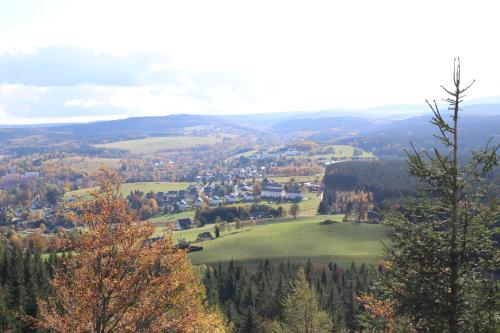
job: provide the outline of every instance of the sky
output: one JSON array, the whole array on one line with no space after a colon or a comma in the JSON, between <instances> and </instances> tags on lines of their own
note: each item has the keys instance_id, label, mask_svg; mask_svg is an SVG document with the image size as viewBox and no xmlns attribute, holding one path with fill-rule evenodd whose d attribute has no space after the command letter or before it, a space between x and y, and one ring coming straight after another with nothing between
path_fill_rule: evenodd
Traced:
<instances>
[{"instance_id":1,"label":"sky","mask_svg":"<svg viewBox=\"0 0 500 333\"><path fill-rule=\"evenodd\" d=\"M500 46L498 42L500 1L425 1L352 0L348 1L257 1L197 1L31 0L0 0L0 124L95 121L136 116L150 116L182 113L203 114L236 114L293 111L310 111L340 108L355 109L394 104L423 104L425 99L445 98L439 86L451 83L454 56L460 56L464 80L477 80L468 97L472 99L500 96Z\"/></svg>"}]
</instances>

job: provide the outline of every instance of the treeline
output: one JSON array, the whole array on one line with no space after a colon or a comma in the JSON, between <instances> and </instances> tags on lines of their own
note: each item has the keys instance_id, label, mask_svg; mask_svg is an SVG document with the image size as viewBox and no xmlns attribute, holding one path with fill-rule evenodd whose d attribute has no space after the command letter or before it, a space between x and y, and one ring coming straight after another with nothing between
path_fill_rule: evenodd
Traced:
<instances>
[{"instance_id":1,"label":"treeline","mask_svg":"<svg viewBox=\"0 0 500 333\"><path fill-rule=\"evenodd\" d=\"M377 271L371 266L353 264L348 268L342 268L333 262L319 271L314 269L310 260L304 266L289 261L276 263L272 263L268 260L263 260L254 271L232 262L208 268L204 278L208 299L210 303L218 305L233 327L233 332L271 332L269 328L273 322L286 321L284 310L283 301L290 292L291 282L295 280L300 267L304 269L309 286L315 291L319 305L319 310L326 312L334 332L359 331L363 326L362 306L358 301L358 296L367 291L372 280Z\"/></svg>"},{"instance_id":2,"label":"treeline","mask_svg":"<svg viewBox=\"0 0 500 333\"><path fill-rule=\"evenodd\" d=\"M242 220L247 220L253 217L277 217L285 215L285 211L281 205L276 208L268 205L255 204L250 205L236 206L229 206L210 208L200 208L195 211L195 219L201 225L216 223L215 222L218 216L224 222L232 222L237 219Z\"/></svg>"},{"instance_id":3,"label":"treeline","mask_svg":"<svg viewBox=\"0 0 500 333\"><path fill-rule=\"evenodd\" d=\"M369 213L373 208L373 194L370 192L357 191L342 191L328 192L324 197L318 208L318 212L322 214L345 214L344 220L347 221L370 222L377 222L370 219Z\"/></svg>"},{"instance_id":4,"label":"treeline","mask_svg":"<svg viewBox=\"0 0 500 333\"><path fill-rule=\"evenodd\" d=\"M69 142L62 146L62 145L55 144L48 139L45 145L38 142L34 142L25 144L8 146L8 143L4 149L5 154L13 155L17 157L35 154L56 153L62 153L62 152L74 154L81 156L96 157L119 158L124 158L129 155L127 151L113 148L102 148L93 146L92 144L75 142Z\"/></svg>"},{"instance_id":5,"label":"treeline","mask_svg":"<svg viewBox=\"0 0 500 333\"><path fill-rule=\"evenodd\" d=\"M373 193L373 200L377 205L381 205L385 201L392 201L400 199L403 196L410 195L415 192L416 184L415 179L405 172L407 165L405 161L401 160L386 160L384 161L352 161L333 164L328 166L326 170L323 182L325 187L322 205L322 209L327 211L334 201L335 197L335 192L348 191L361 191Z\"/></svg>"},{"instance_id":6,"label":"treeline","mask_svg":"<svg viewBox=\"0 0 500 333\"><path fill-rule=\"evenodd\" d=\"M52 274L52 268L58 264L60 260L54 253L49 256L47 260L43 260L40 253L35 246L28 246L23 252L13 245L3 242L0 245L0 332L39 332L39 330L32 328L30 322L22 319L28 316L35 318L39 315L37 299L41 298L45 298L50 294L49 280Z\"/></svg>"}]
</instances>

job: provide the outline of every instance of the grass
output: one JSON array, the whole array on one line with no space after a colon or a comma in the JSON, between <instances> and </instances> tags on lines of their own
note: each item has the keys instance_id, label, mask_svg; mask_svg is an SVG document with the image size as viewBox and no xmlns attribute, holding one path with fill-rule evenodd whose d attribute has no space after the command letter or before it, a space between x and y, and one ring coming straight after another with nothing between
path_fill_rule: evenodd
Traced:
<instances>
[{"instance_id":1,"label":"grass","mask_svg":"<svg viewBox=\"0 0 500 333\"><path fill-rule=\"evenodd\" d=\"M327 147L335 149L333 154L321 154L310 156L306 155L302 155L291 158L305 159L322 160L343 159L347 159L353 157L354 148L359 150L363 153L357 157L364 158L372 158L374 157L371 152L367 152L359 148L356 148L352 146L346 145L332 145Z\"/></svg>"},{"instance_id":2,"label":"grass","mask_svg":"<svg viewBox=\"0 0 500 333\"><path fill-rule=\"evenodd\" d=\"M138 190L142 192L147 193L151 191L158 192L165 192L175 190L182 190L187 188L190 183L186 182L139 182L135 183L126 183L122 185L120 189L122 194L127 195L132 191ZM64 198L81 197L85 199L89 197L89 193L93 188L86 188L65 193Z\"/></svg>"},{"instance_id":3,"label":"grass","mask_svg":"<svg viewBox=\"0 0 500 333\"><path fill-rule=\"evenodd\" d=\"M310 196L312 197L307 197L303 200L298 203L300 210L298 215L304 215L308 216L315 215L320 202L320 197L316 196ZM280 203L272 202L271 204L265 200L261 200L258 204L268 205L274 208L281 206L288 211L293 204L292 202ZM244 202L237 203L226 205L229 206L249 206L253 203Z\"/></svg>"},{"instance_id":4,"label":"grass","mask_svg":"<svg viewBox=\"0 0 500 333\"><path fill-rule=\"evenodd\" d=\"M132 153L142 154L155 152L168 149L177 149L194 147L200 145L211 145L222 141L225 136L207 136L203 137L193 136L171 136L169 137L150 137L141 139L120 141L116 142L95 145L96 147L103 148L109 148L126 150Z\"/></svg>"},{"instance_id":5,"label":"grass","mask_svg":"<svg viewBox=\"0 0 500 333\"><path fill-rule=\"evenodd\" d=\"M248 157L253 155L257 153L258 151L258 149L255 149L240 153L234 155L227 159L230 160L235 159L239 159L241 157Z\"/></svg>"},{"instance_id":6,"label":"grass","mask_svg":"<svg viewBox=\"0 0 500 333\"><path fill-rule=\"evenodd\" d=\"M195 211L193 210L187 210L189 211L184 211L177 213L172 214L168 214L152 218L151 220L154 224L159 225L160 225L164 224L168 222L175 221L182 218L189 218L194 219Z\"/></svg>"},{"instance_id":7,"label":"grass","mask_svg":"<svg viewBox=\"0 0 500 333\"><path fill-rule=\"evenodd\" d=\"M276 219L246 227L244 231L231 234L215 240L202 242L196 244L204 247L203 251L190 253L189 256L195 264L234 260L245 262L254 262L264 258L269 258L277 260L288 258L303 260L309 258L319 261L334 261L346 264L352 261L374 263L380 259L382 254L382 241L388 242L385 227L381 225L346 223L339 222L328 225L322 225L318 223L328 218L341 221L343 215L321 216L302 217L295 220L288 218ZM181 237L190 240L194 239L199 232L206 231L213 231L213 225L205 226L206 230L198 229L179 232L174 232L174 239Z\"/></svg>"},{"instance_id":8,"label":"grass","mask_svg":"<svg viewBox=\"0 0 500 333\"><path fill-rule=\"evenodd\" d=\"M297 182L313 182L317 179L322 180L323 176L323 174L316 174L318 175L302 176L271 176L267 177L269 181L270 180L276 182L282 183L286 183L292 178Z\"/></svg>"},{"instance_id":9,"label":"grass","mask_svg":"<svg viewBox=\"0 0 500 333\"><path fill-rule=\"evenodd\" d=\"M320 197L316 196L315 196L303 200L298 203L299 207L299 215L304 216L308 216L315 215L317 212L318 207L320 203ZM288 202L282 205L284 209L289 210L293 203Z\"/></svg>"}]
</instances>

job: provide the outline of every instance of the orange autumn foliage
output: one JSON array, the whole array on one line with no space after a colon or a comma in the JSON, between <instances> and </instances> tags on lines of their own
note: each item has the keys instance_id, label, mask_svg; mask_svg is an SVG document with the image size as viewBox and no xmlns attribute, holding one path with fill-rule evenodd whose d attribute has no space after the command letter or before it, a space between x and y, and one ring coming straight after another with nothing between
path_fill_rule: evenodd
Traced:
<instances>
[{"instance_id":1,"label":"orange autumn foliage","mask_svg":"<svg viewBox=\"0 0 500 333\"><path fill-rule=\"evenodd\" d=\"M395 324L394 313L393 308L395 303L391 300L381 300L376 298L372 295L366 294L361 295L356 298L370 314L374 319L381 319L385 321L385 333L393 333Z\"/></svg>"},{"instance_id":2,"label":"orange autumn foliage","mask_svg":"<svg viewBox=\"0 0 500 333\"><path fill-rule=\"evenodd\" d=\"M54 290L53 296L48 301L40 300L40 319L37 326L56 332L194 332L224 332L224 328L220 315L215 311L207 307L203 288L194 272L185 252L174 248L170 237L153 241L149 240L155 230L150 222L140 222L136 216L129 214L126 210L126 203L119 194L119 179L115 174L104 172L100 188L91 194L93 200L81 203L79 221L89 229L72 243L73 255L63 258L63 266L56 269L51 283Z\"/></svg>"}]
</instances>

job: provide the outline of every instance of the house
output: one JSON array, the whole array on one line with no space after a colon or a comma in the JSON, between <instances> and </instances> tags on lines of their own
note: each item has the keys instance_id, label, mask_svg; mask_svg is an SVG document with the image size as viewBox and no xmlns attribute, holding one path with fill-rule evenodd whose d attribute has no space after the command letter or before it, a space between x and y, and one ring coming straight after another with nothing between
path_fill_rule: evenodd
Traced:
<instances>
[{"instance_id":1,"label":"house","mask_svg":"<svg viewBox=\"0 0 500 333\"><path fill-rule=\"evenodd\" d=\"M279 183L273 182L268 182L263 184L263 186L261 190L261 197L265 198L276 199L280 200L283 196L283 185Z\"/></svg>"},{"instance_id":2,"label":"house","mask_svg":"<svg viewBox=\"0 0 500 333\"><path fill-rule=\"evenodd\" d=\"M287 200L291 200L298 201L303 199L304 197L303 193L299 190L290 190L284 192L284 198Z\"/></svg>"},{"instance_id":3,"label":"house","mask_svg":"<svg viewBox=\"0 0 500 333\"><path fill-rule=\"evenodd\" d=\"M199 196L195 201L195 206L197 207L201 207L204 203L203 198L202 200Z\"/></svg>"},{"instance_id":4,"label":"house","mask_svg":"<svg viewBox=\"0 0 500 333\"><path fill-rule=\"evenodd\" d=\"M173 191L168 191L167 194L167 198L170 199L174 199L178 197L178 191L175 191L171 190Z\"/></svg>"},{"instance_id":5,"label":"house","mask_svg":"<svg viewBox=\"0 0 500 333\"><path fill-rule=\"evenodd\" d=\"M219 205L221 203L221 199L217 196L215 196L209 199L209 204L212 205Z\"/></svg>"},{"instance_id":6,"label":"house","mask_svg":"<svg viewBox=\"0 0 500 333\"><path fill-rule=\"evenodd\" d=\"M245 185L243 185L242 188L242 190L247 191L253 191L253 186Z\"/></svg>"},{"instance_id":7,"label":"house","mask_svg":"<svg viewBox=\"0 0 500 333\"><path fill-rule=\"evenodd\" d=\"M200 242L208 240L212 240L213 238L213 237L210 232L203 232L197 235L197 241Z\"/></svg>"},{"instance_id":8,"label":"house","mask_svg":"<svg viewBox=\"0 0 500 333\"><path fill-rule=\"evenodd\" d=\"M8 183L9 182L16 182L20 180L21 178L21 174L19 173L8 173L1 178L2 182Z\"/></svg>"},{"instance_id":9,"label":"house","mask_svg":"<svg viewBox=\"0 0 500 333\"><path fill-rule=\"evenodd\" d=\"M246 201L253 201L255 200L253 194L246 192L247 193L243 193L243 200Z\"/></svg>"},{"instance_id":10,"label":"house","mask_svg":"<svg viewBox=\"0 0 500 333\"><path fill-rule=\"evenodd\" d=\"M178 202L178 206L179 210L185 210L187 207L188 206L185 200L182 200Z\"/></svg>"},{"instance_id":11,"label":"house","mask_svg":"<svg viewBox=\"0 0 500 333\"><path fill-rule=\"evenodd\" d=\"M238 196L235 194L233 193L228 196L227 197L227 202L230 203L234 203L238 201Z\"/></svg>"},{"instance_id":12,"label":"house","mask_svg":"<svg viewBox=\"0 0 500 333\"><path fill-rule=\"evenodd\" d=\"M296 150L288 150L284 152L284 155L287 156L299 156L300 154L300 152Z\"/></svg>"},{"instance_id":13,"label":"house","mask_svg":"<svg viewBox=\"0 0 500 333\"><path fill-rule=\"evenodd\" d=\"M192 226L192 222L190 218L180 218L182 219L178 219L177 224L178 222L179 229L183 230L190 229Z\"/></svg>"},{"instance_id":14,"label":"house","mask_svg":"<svg viewBox=\"0 0 500 333\"><path fill-rule=\"evenodd\" d=\"M206 196L210 196L214 190L214 185L212 184L208 186L205 186L203 190L203 191Z\"/></svg>"},{"instance_id":15,"label":"house","mask_svg":"<svg viewBox=\"0 0 500 333\"><path fill-rule=\"evenodd\" d=\"M187 193L188 191L189 195L194 196L198 193L199 189L200 188L196 185L189 185L187 189Z\"/></svg>"},{"instance_id":16,"label":"house","mask_svg":"<svg viewBox=\"0 0 500 333\"><path fill-rule=\"evenodd\" d=\"M278 199L278 200L282 198L283 196L283 190L281 189L275 189L263 188L261 191L261 197L263 198Z\"/></svg>"},{"instance_id":17,"label":"house","mask_svg":"<svg viewBox=\"0 0 500 333\"><path fill-rule=\"evenodd\" d=\"M179 190L178 193L177 197L179 198L177 199L181 199L181 200L186 198L187 196L187 191L185 190Z\"/></svg>"},{"instance_id":18,"label":"house","mask_svg":"<svg viewBox=\"0 0 500 333\"><path fill-rule=\"evenodd\" d=\"M272 181L270 182L263 183L263 188L268 189L276 190L280 190L284 187L283 186L281 183L273 182Z\"/></svg>"}]
</instances>

